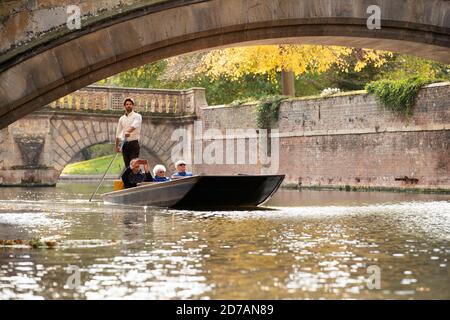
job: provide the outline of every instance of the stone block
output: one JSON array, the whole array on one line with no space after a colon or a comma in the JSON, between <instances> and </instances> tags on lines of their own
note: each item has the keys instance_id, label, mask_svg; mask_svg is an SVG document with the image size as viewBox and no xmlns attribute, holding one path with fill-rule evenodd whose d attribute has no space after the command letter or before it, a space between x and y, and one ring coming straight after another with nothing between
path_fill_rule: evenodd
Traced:
<instances>
[{"instance_id":1,"label":"stone block","mask_svg":"<svg viewBox=\"0 0 450 320\"><path fill-rule=\"evenodd\" d=\"M90 67L89 63L83 53L82 48L78 39L76 39L58 46L53 49L54 54L57 60L60 71L66 81L82 76L85 71Z\"/></svg>"},{"instance_id":2,"label":"stone block","mask_svg":"<svg viewBox=\"0 0 450 320\"><path fill-rule=\"evenodd\" d=\"M71 134L70 133L66 133L62 135L64 136L63 137L66 145L70 147L72 147L76 143Z\"/></svg>"},{"instance_id":3,"label":"stone block","mask_svg":"<svg viewBox=\"0 0 450 320\"><path fill-rule=\"evenodd\" d=\"M127 21L111 26L108 30L109 37L113 48L116 59L121 60L142 53L142 48L141 39L137 31L136 31L132 21Z\"/></svg>"},{"instance_id":4,"label":"stone block","mask_svg":"<svg viewBox=\"0 0 450 320\"><path fill-rule=\"evenodd\" d=\"M88 61L89 65L94 66L98 68L109 65L115 61L115 54L110 35L105 29L102 29L86 35L80 38L80 47Z\"/></svg>"}]
</instances>

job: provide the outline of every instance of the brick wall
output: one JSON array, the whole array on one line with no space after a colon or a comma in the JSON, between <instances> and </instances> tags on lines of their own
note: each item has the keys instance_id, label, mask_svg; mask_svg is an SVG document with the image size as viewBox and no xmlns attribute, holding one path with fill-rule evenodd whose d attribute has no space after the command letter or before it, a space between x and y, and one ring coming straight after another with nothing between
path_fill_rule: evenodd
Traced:
<instances>
[{"instance_id":1,"label":"brick wall","mask_svg":"<svg viewBox=\"0 0 450 320\"><path fill-rule=\"evenodd\" d=\"M450 188L450 83L430 85L420 91L413 115L409 118L392 113L378 104L373 96L360 93L334 97L315 99L294 99L283 102L280 108L279 121L274 128L279 130L279 164L277 172L286 174L286 183L304 186L358 186L416 188ZM256 128L254 105L246 105L237 107L216 106L203 109L202 120L203 132L210 128L220 129L225 135L226 129L239 128ZM258 173L268 171L260 164L252 164L212 165L198 164L193 166L196 172L211 173ZM205 148L211 142L203 142Z\"/></svg>"}]
</instances>

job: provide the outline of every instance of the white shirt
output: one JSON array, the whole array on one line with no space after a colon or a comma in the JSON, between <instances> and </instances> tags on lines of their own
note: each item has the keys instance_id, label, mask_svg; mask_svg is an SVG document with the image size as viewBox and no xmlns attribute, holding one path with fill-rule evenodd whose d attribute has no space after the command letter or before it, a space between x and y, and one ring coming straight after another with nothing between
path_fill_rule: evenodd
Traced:
<instances>
[{"instance_id":1,"label":"white shirt","mask_svg":"<svg viewBox=\"0 0 450 320\"><path fill-rule=\"evenodd\" d=\"M142 116L136 112L132 111L127 116L126 114L120 117L117 128L116 133L116 138L118 138L124 140L125 138L125 131L126 131L131 127L135 128L135 130L131 132L129 138L128 136L127 141L132 141L140 139L140 135L142 120Z\"/></svg>"}]
</instances>

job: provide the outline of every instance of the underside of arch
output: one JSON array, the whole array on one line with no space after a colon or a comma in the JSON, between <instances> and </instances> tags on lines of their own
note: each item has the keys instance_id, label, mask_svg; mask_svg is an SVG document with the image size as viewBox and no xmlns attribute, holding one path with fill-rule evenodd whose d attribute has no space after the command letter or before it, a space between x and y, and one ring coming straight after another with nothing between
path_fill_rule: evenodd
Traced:
<instances>
[{"instance_id":1,"label":"underside of arch","mask_svg":"<svg viewBox=\"0 0 450 320\"><path fill-rule=\"evenodd\" d=\"M71 92L112 75L141 65L177 55L227 46L283 43L338 45L379 49L415 55L450 64L450 5L449 1L435 0L428 9L426 1L420 0L413 3L407 0L371 1L380 5L382 12L381 30L371 30L367 29L367 1L361 0L350 1L346 0L320 1L298 0L271 1L267 0L212 0L208 1L185 1L185 5L153 11L141 16L117 17L117 24L110 21L89 30L82 30L76 35L70 34L41 50L37 49L0 66L0 129L29 113Z\"/></svg>"}]
</instances>

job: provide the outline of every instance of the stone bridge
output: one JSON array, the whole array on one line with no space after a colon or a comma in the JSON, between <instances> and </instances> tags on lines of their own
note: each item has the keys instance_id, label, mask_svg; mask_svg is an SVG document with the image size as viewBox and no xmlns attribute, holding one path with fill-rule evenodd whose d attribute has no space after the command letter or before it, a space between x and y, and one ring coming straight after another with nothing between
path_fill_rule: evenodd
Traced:
<instances>
[{"instance_id":1,"label":"stone bridge","mask_svg":"<svg viewBox=\"0 0 450 320\"><path fill-rule=\"evenodd\" d=\"M204 88L196 88L182 91L172 90L130 89L94 86L90 86L60 99L40 110L26 116L0 131L0 185L17 185L26 186L55 185L64 167L84 149L96 144L113 143L115 139L115 132L118 119L123 113L123 99L130 96L135 100L136 108L143 116L141 139L141 155L149 160L152 164L163 163L171 172L175 169L171 159L171 147L177 142L171 141L172 132L180 127L190 130L196 117L195 106L205 106Z\"/></svg>"},{"instance_id":2,"label":"stone bridge","mask_svg":"<svg viewBox=\"0 0 450 320\"><path fill-rule=\"evenodd\" d=\"M119 72L148 63L180 54L219 47L247 44L291 43L337 45L372 48L412 54L450 64L450 1L446 0L126 0L99 1L95 0L27 1L13 0L2 3L0 9L1 38L0 55L0 129L63 96ZM380 29L367 28L368 18L373 14L380 18ZM67 13L68 5L78 5L81 19L73 19L75 11Z\"/></svg>"}]
</instances>

